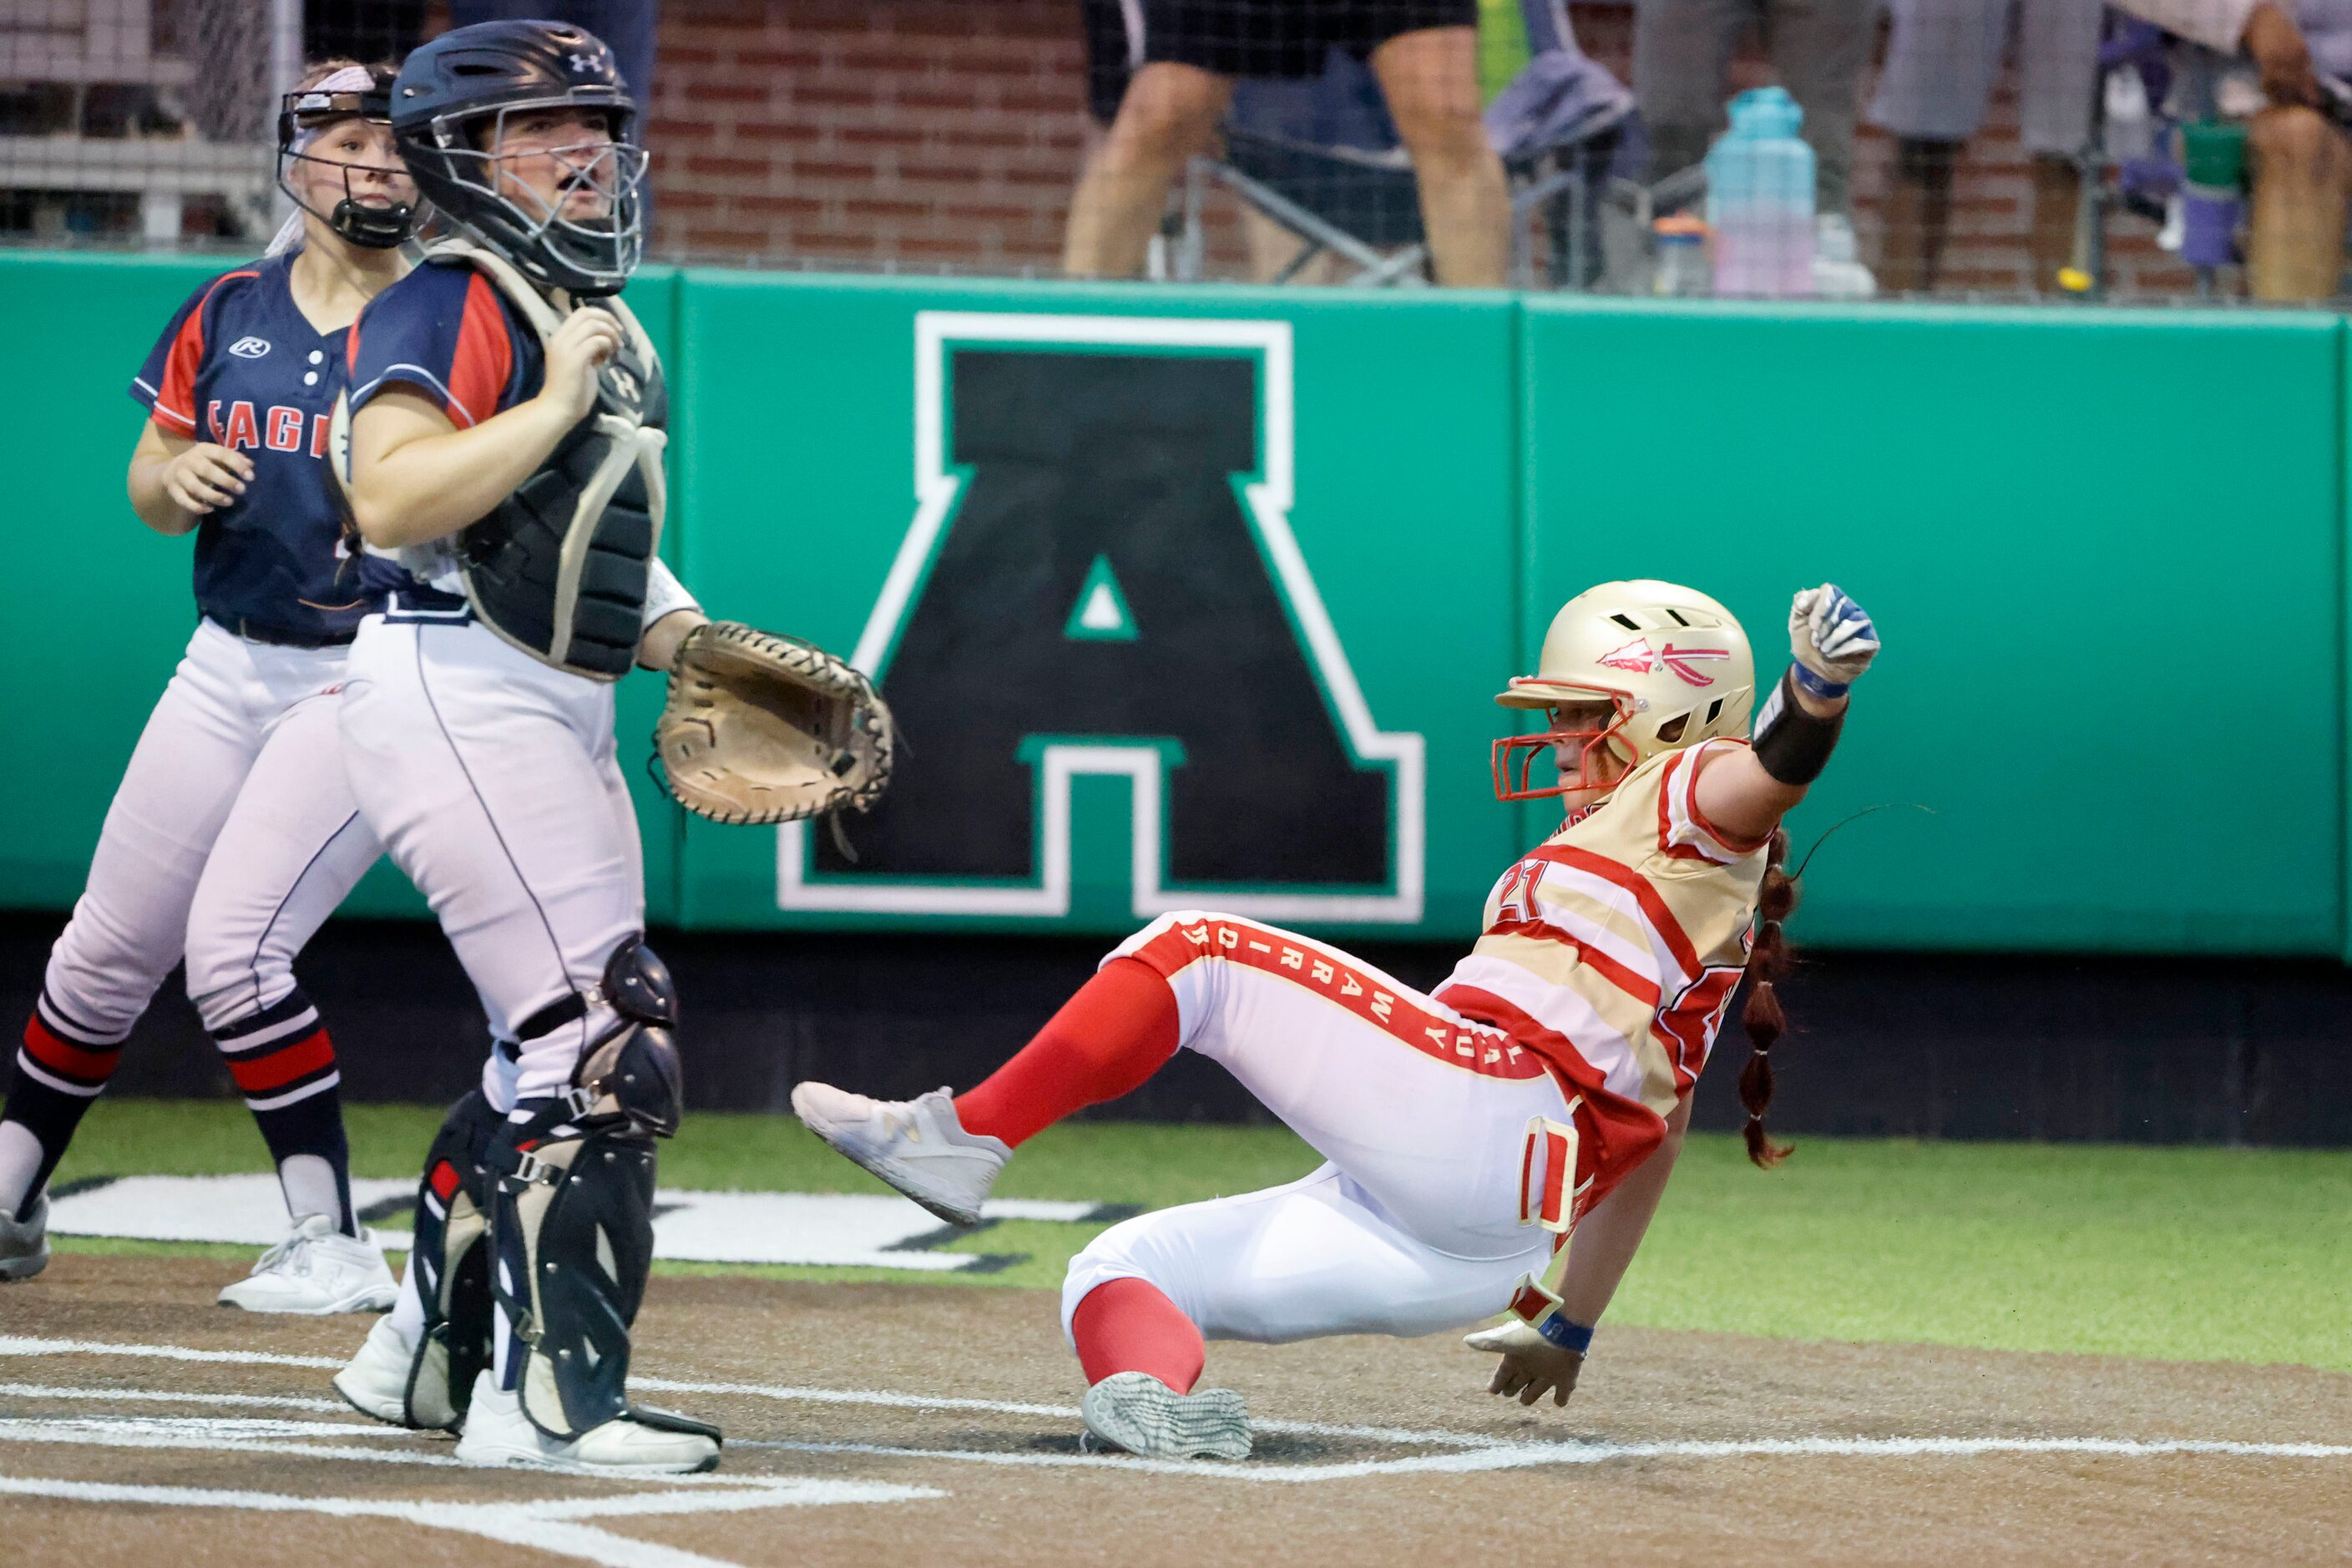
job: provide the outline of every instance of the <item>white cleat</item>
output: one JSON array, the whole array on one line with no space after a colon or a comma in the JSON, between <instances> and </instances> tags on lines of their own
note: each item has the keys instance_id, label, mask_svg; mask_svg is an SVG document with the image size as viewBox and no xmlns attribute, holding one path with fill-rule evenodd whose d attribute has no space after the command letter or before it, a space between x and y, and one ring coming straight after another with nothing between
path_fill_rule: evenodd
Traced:
<instances>
[{"instance_id":1,"label":"white cleat","mask_svg":"<svg viewBox=\"0 0 2352 1568\"><path fill-rule=\"evenodd\" d=\"M800 1120L829 1145L940 1218L957 1226L976 1226L992 1184L1012 1153L1011 1148L1001 1140L963 1131L947 1089L932 1091L909 1101L881 1101L812 1081L800 1084L792 1093L792 1106Z\"/></svg>"},{"instance_id":2,"label":"white cleat","mask_svg":"<svg viewBox=\"0 0 2352 1568\"><path fill-rule=\"evenodd\" d=\"M313 1315L388 1310L397 1299L398 1288L372 1230L356 1238L341 1235L326 1215L303 1215L288 1237L263 1255L247 1279L222 1289L217 1304L253 1311Z\"/></svg>"},{"instance_id":3,"label":"white cleat","mask_svg":"<svg viewBox=\"0 0 2352 1568\"><path fill-rule=\"evenodd\" d=\"M45 1192L34 1201L26 1218L20 1222L9 1211L0 1210L0 1283L28 1280L46 1269L50 1255L47 1234L49 1201Z\"/></svg>"},{"instance_id":4,"label":"white cleat","mask_svg":"<svg viewBox=\"0 0 2352 1568\"><path fill-rule=\"evenodd\" d=\"M494 1374L486 1369L477 1380L456 1456L466 1464L488 1467L519 1466L586 1475L654 1475L699 1473L716 1468L719 1458L719 1443L703 1434L667 1430L623 1415L604 1422L568 1442L546 1436L525 1416L517 1393L499 1390Z\"/></svg>"},{"instance_id":5,"label":"white cleat","mask_svg":"<svg viewBox=\"0 0 2352 1568\"><path fill-rule=\"evenodd\" d=\"M355 1357L331 1380L336 1391L358 1411L378 1420L407 1429L457 1429L461 1416L447 1403L446 1346L436 1341L425 1345L421 1370L418 1354L398 1331L391 1316L377 1320ZM413 1396L418 1405L413 1418L408 1405Z\"/></svg>"},{"instance_id":6,"label":"white cleat","mask_svg":"<svg viewBox=\"0 0 2352 1568\"><path fill-rule=\"evenodd\" d=\"M1101 1445L1147 1458L1181 1460L1202 1458L1245 1459L1252 1450L1252 1439L1243 1396L1232 1390L1207 1389L1183 1395L1146 1373L1130 1372L1113 1374L1088 1388L1081 1410L1089 1435Z\"/></svg>"}]
</instances>

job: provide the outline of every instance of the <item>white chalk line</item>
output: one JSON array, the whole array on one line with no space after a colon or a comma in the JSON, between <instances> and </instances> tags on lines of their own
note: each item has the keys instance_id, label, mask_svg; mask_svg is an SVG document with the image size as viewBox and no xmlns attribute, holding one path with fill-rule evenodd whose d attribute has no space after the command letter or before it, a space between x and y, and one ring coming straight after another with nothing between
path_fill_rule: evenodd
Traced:
<instances>
[{"instance_id":1,"label":"white chalk line","mask_svg":"<svg viewBox=\"0 0 2352 1568\"><path fill-rule=\"evenodd\" d=\"M888 1483L791 1478L770 1482L756 1493L652 1494L555 1504L474 1504L306 1497L244 1490L0 1477L0 1493L95 1503L122 1503L393 1519L424 1527L459 1532L615 1568L736 1568L725 1561L578 1523L583 1517L670 1514L691 1511L735 1511L744 1509L929 1500L947 1495L932 1489Z\"/></svg>"},{"instance_id":2,"label":"white chalk line","mask_svg":"<svg viewBox=\"0 0 2352 1568\"><path fill-rule=\"evenodd\" d=\"M346 1363L343 1359L231 1350L204 1350L175 1346L51 1339L35 1336L0 1336L0 1356L88 1355L257 1365L281 1365L339 1370Z\"/></svg>"},{"instance_id":3,"label":"white chalk line","mask_svg":"<svg viewBox=\"0 0 2352 1568\"><path fill-rule=\"evenodd\" d=\"M739 1383L685 1381L643 1376L631 1378L631 1386L644 1391L759 1397L781 1401L1029 1415L1075 1421L1081 1417L1077 1406L966 1398L875 1390L845 1390ZM243 1351L201 1351L174 1346L44 1339L31 1336L0 1336L0 1356L89 1355L340 1369L345 1363L337 1359ZM1504 1440L1475 1434L1268 1419L1252 1422L1258 1430L1297 1435L1350 1438L1400 1444L1484 1448L1504 1446Z\"/></svg>"},{"instance_id":4,"label":"white chalk line","mask_svg":"<svg viewBox=\"0 0 2352 1568\"><path fill-rule=\"evenodd\" d=\"M927 1411L954 1411L1032 1415L1074 1421L1082 1419L1078 1406L1013 1402L873 1390L844 1390L733 1383L685 1382L635 1376L631 1386L657 1392L760 1397L781 1401L874 1406ZM1253 1429L1266 1432L1353 1438L1396 1444L1484 1448L1504 1446L1505 1440L1485 1436L1441 1430L1431 1431L1275 1419L1252 1419Z\"/></svg>"},{"instance_id":5,"label":"white chalk line","mask_svg":"<svg viewBox=\"0 0 2352 1568\"><path fill-rule=\"evenodd\" d=\"M343 1400L283 1395L266 1395L0 1383L0 1395L31 1399L190 1404L229 1407L303 1409L347 1415L352 1408Z\"/></svg>"},{"instance_id":6,"label":"white chalk line","mask_svg":"<svg viewBox=\"0 0 2352 1568\"><path fill-rule=\"evenodd\" d=\"M2307 1459L2352 1459L2352 1446L2187 1440L1908 1438L1815 1438L1634 1443L1540 1443L1504 1445L1479 1450L1382 1459L1310 1464L1153 1460L1128 1456L1051 1454L778 1440L744 1440L736 1447L972 1463L1009 1468L1090 1468L1199 1477L1265 1484L1296 1484L1420 1474L1460 1474L1562 1465L1580 1466L1660 1458L1706 1459L1836 1457L1871 1458L2067 1453L2136 1458L2187 1455Z\"/></svg>"},{"instance_id":7,"label":"white chalk line","mask_svg":"<svg viewBox=\"0 0 2352 1568\"><path fill-rule=\"evenodd\" d=\"M1053 1454L868 1444L739 1439L731 1447L793 1452L843 1454L1024 1468L1098 1468L1283 1484L1418 1474L1456 1474L1563 1465L1580 1466L1647 1459L1720 1459L1766 1458L1969 1458L2000 1454L2079 1454L2129 1458L2189 1456L2324 1460L2352 1458L2352 1446L2182 1439L1897 1437L1815 1437L1646 1442L1513 1441L1483 1435L1267 1419L1252 1422L1256 1430L1451 1448L1454 1452L1312 1464L1163 1461L1109 1455ZM649 1391L761 1397L778 1401L1079 1419L1076 1407L896 1392L640 1378L633 1384ZM193 1352L178 1347L0 1336L0 1355L89 1354L230 1361L264 1364L340 1365L330 1359L240 1352ZM436 1464L457 1463L433 1456L325 1447L270 1438L190 1439L190 1445L233 1441L241 1448ZM721 1482L733 1478L702 1477L672 1480ZM750 1477L736 1484L763 1484Z\"/></svg>"}]
</instances>

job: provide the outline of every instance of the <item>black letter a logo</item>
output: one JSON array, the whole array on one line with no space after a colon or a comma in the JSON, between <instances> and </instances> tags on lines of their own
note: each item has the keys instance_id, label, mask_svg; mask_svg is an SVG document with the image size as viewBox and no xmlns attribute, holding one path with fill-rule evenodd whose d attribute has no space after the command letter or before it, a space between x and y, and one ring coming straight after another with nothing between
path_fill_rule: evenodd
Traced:
<instances>
[{"instance_id":1,"label":"black letter a logo","mask_svg":"<svg viewBox=\"0 0 2352 1568\"><path fill-rule=\"evenodd\" d=\"M1124 776L1131 793L1123 860L1135 919L1202 904L1273 921L1416 923L1423 891L1423 738L1378 730L1288 524L1293 479L1290 336L1287 323L922 312L917 319L917 511L854 657L890 701L908 744L887 797L871 816L850 824L860 858L852 866L799 823L782 830L778 901L784 909L1061 921L1073 911L1075 779ZM1113 868L1088 863L1077 879L1099 881Z\"/></svg>"}]
</instances>

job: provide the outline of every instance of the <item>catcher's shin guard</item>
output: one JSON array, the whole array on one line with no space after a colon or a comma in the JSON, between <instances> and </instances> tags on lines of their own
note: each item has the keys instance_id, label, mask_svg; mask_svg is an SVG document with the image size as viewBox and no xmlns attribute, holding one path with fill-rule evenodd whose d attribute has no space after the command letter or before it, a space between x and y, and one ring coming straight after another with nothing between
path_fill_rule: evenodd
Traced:
<instances>
[{"instance_id":1,"label":"catcher's shin guard","mask_svg":"<svg viewBox=\"0 0 2352 1568\"><path fill-rule=\"evenodd\" d=\"M409 1268L415 1270L425 1325L410 1373L404 1406L410 1426L454 1427L462 1422L477 1375L490 1362L493 1323L487 1238L491 1205L486 1159L505 1121L476 1089L452 1107L428 1153L418 1194Z\"/></svg>"},{"instance_id":2,"label":"catcher's shin guard","mask_svg":"<svg viewBox=\"0 0 2352 1568\"><path fill-rule=\"evenodd\" d=\"M607 962L602 996L621 1016L586 1052L566 1096L541 1105L493 1150L495 1292L514 1328L524 1363L515 1376L523 1413L547 1436L566 1442L616 1417L718 1437L717 1428L666 1413L630 1406L625 1391L632 1323L642 1300L653 1250L652 1210L656 1161L653 1140L674 1132L680 1114L680 1073L669 1031L677 1011L667 972L639 938L632 937Z\"/></svg>"}]
</instances>

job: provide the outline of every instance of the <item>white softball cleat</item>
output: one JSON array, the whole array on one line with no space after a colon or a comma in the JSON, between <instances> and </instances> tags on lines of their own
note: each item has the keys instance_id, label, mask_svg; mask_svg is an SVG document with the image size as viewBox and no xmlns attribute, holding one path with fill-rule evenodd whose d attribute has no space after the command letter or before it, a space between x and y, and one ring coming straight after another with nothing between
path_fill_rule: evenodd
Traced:
<instances>
[{"instance_id":1,"label":"white softball cleat","mask_svg":"<svg viewBox=\"0 0 2352 1568\"><path fill-rule=\"evenodd\" d=\"M287 1237L260 1257L247 1278L222 1289L217 1304L252 1311L312 1315L388 1310L397 1299L398 1288L373 1231L363 1230L358 1238L341 1235L328 1215L303 1215Z\"/></svg>"},{"instance_id":2,"label":"white softball cleat","mask_svg":"<svg viewBox=\"0 0 2352 1568\"><path fill-rule=\"evenodd\" d=\"M417 1353L389 1316L378 1320L351 1362L331 1379L334 1388L352 1407L373 1418L402 1428L456 1430L459 1424L459 1414L446 1403L446 1347L436 1340L425 1346L421 1371ZM411 1416L412 1378L417 1408Z\"/></svg>"},{"instance_id":3,"label":"white softball cleat","mask_svg":"<svg viewBox=\"0 0 2352 1568\"><path fill-rule=\"evenodd\" d=\"M961 1226L979 1224L982 1204L1013 1150L998 1138L967 1132L961 1125L950 1092L943 1088L908 1101L882 1101L809 1080L793 1090L792 1106L798 1118L825 1142L939 1217Z\"/></svg>"},{"instance_id":4,"label":"white softball cleat","mask_svg":"<svg viewBox=\"0 0 2352 1568\"><path fill-rule=\"evenodd\" d=\"M519 1466L586 1475L650 1475L699 1473L716 1468L719 1458L719 1443L699 1433L667 1430L623 1415L604 1422L568 1442L551 1438L532 1425L521 1409L518 1393L499 1390L494 1373L485 1369L478 1377L456 1455L462 1463L486 1467Z\"/></svg>"},{"instance_id":5,"label":"white softball cleat","mask_svg":"<svg viewBox=\"0 0 2352 1568\"><path fill-rule=\"evenodd\" d=\"M16 1282L32 1279L46 1269L50 1255L47 1235L48 1199L45 1191L32 1205L26 1218L19 1222L11 1212L0 1208L0 1282Z\"/></svg>"},{"instance_id":6,"label":"white softball cleat","mask_svg":"<svg viewBox=\"0 0 2352 1568\"><path fill-rule=\"evenodd\" d=\"M1088 1434L1098 1445L1152 1458L1184 1460L1202 1458L1246 1459L1253 1447L1244 1403L1238 1392L1209 1388L1183 1395L1144 1372L1117 1373L1088 1388L1081 1406Z\"/></svg>"}]
</instances>

